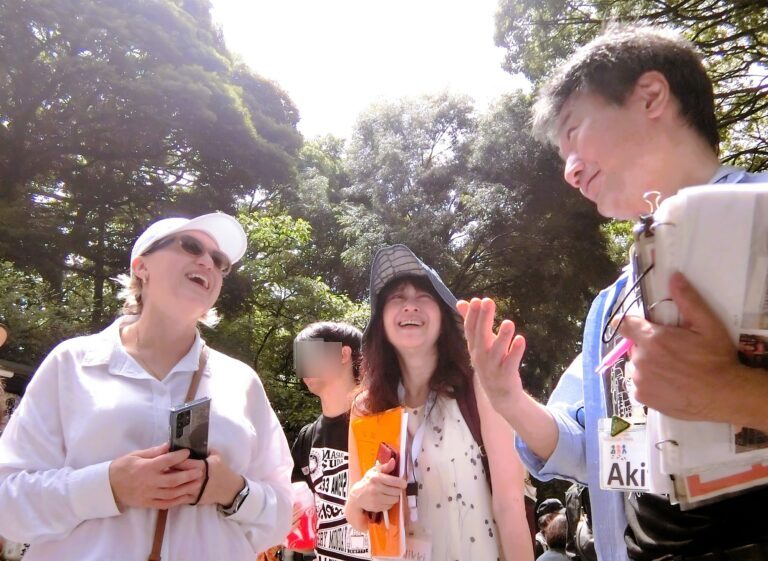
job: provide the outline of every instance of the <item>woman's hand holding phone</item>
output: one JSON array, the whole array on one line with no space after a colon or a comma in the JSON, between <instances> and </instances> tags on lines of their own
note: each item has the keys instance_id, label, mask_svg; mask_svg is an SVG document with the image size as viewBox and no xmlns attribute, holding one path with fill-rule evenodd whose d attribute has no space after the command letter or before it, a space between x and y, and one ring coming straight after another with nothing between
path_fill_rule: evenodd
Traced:
<instances>
[{"instance_id":1,"label":"woman's hand holding phone","mask_svg":"<svg viewBox=\"0 0 768 561\"><path fill-rule=\"evenodd\" d=\"M200 466L187 464L182 467L188 460L189 450L184 449L168 453L168 443L148 449L135 451L112 461L109 467L109 479L115 501L121 510L128 507L166 509L193 502L196 498L203 481L204 473L203 462L199 462Z\"/></svg>"},{"instance_id":2,"label":"woman's hand holding phone","mask_svg":"<svg viewBox=\"0 0 768 561\"><path fill-rule=\"evenodd\" d=\"M350 491L350 496L354 498L357 506L368 512L380 512L387 511L401 499L402 491L406 489L407 483L404 479L391 474L396 468L396 459L392 458L384 464L375 466L368 470L361 480L354 485Z\"/></svg>"}]
</instances>

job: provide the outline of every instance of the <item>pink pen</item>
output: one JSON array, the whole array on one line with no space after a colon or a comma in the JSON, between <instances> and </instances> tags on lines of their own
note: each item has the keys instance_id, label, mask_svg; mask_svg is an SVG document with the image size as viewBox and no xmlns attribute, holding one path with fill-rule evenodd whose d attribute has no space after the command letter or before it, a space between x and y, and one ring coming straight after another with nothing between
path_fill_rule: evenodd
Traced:
<instances>
[{"instance_id":1,"label":"pink pen","mask_svg":"<svg viewBox=\"0 0 768 561\"><path fill-rule=\"evenodd\" d=\"M605 356L597 368L596 373L601 373L605 370L613 365L632 348L633 342L629 339L624 338L618 345Z\"/></svg>"}]
</instances>

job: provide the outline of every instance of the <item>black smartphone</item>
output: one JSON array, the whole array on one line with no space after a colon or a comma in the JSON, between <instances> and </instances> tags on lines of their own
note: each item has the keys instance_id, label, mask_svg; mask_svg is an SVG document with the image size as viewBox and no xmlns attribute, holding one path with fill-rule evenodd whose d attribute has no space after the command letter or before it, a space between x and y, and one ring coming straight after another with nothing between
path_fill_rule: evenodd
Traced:
<instances>
[{"instance_id":1,"label":"black smartphone","mask_svg":"<svg viewBox=\"0 0 768 561\"><path fill-rule=\"evenodd\" d=\"M208 455L208 440L211 397L205 397L171 408L170 413L170 452L186 448L190 450L190 459L205 459Z\"/></svg>"}]
</instances>

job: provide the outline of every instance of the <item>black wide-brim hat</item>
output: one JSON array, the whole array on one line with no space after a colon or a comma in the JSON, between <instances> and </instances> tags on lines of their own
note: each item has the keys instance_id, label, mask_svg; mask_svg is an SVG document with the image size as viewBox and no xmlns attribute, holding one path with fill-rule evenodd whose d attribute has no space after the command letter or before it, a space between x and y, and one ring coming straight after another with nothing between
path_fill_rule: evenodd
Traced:
<instances>
[{"instance_id":1,"label":"black wide-brim hat","mask_svg":"<svg viewBox=\"0 0 768 561\"><path fill-rule=\"evenodd\" d=\"M458 322L464 323L457 309L457 299L443 281L436 271L419 259L406 245L397 244L380 249L375 255L371 268L369 296L370 294L371 317L365 329L366 335L375 318L380 293L392 281L402 277L411 276L419 276L427 278L438 295L454 313Z\"/></svg>"}]
</instances>

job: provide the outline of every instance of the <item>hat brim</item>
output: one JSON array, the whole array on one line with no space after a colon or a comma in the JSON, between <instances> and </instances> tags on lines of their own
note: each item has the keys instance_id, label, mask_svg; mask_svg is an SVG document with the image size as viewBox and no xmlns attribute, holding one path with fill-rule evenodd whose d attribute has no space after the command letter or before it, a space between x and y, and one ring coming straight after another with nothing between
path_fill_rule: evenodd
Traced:
<instances>
[{"instance_id":1,"label":"hat brim","mask_svg":"<svg viewBox=\"0 0 768 561\"><path fill-rule=\"evenodd\" d=\"M427 278L438 295L455 314L459 322L463 323L457 309L457 299L435 271L424 263L405 245L399 244L382 248L376 253L371 267L370 288L369 296L371 305L371 312L370 319L364 331L367 334L374 319L378 305L378 296L384 288L396 279L408 276L419 276Z\"/></svg>"},{"instance_id":2,"label":"hat brim","mask_svg":"<svg viewBox=\"0 0 768 561\"><path fill-rule=\"evenodd\" d=\"M209 235L217 244L219 248L230 260L234 264L242 258L247 248L247 237L240 223L232 216L222 213L210 213L192 219L166 233L163 237L187 231L201 231Z\"/></svg>"}]
</instances>

